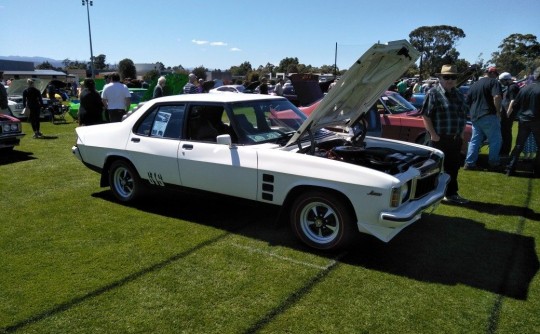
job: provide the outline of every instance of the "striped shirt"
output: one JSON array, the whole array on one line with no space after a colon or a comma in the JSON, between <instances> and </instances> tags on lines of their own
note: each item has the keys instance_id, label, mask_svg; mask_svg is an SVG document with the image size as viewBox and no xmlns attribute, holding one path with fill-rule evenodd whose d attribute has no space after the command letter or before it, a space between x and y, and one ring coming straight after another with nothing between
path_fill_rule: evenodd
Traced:
<instances>
[{"instance_id":1,"label":"striped shirt","mask_svg":"<svg viewBox=\"0 0 540 334\"><path fill-rule=\"evenodd\" d=\"M465 127L468 108L465 102L465 98L461 92L457 89L453 88L450 92L446 92L442 86L439 84L427 92L422 109L422 114L431 119L435 130L438 135L460 135L463 131Z\"/></svg>"}]
</instances>

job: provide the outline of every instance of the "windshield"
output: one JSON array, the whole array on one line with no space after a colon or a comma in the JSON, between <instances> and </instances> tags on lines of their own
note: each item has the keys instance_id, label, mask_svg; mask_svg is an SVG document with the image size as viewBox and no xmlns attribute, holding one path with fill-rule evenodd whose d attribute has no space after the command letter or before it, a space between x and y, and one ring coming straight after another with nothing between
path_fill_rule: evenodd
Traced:
<instances>
[{"instance_id":1,"label":"windshield","mask_svg":"<svg viewBox=\"0 0 540 334\"><path fill-rule=\"evenodd\" d=\"M287 100L278 100L254 101L241 102L232 104L231 109L233 115L231 121L238 135L239 144L256 144L266 142L279 142L282 140L290 138L305 120L306 116Z\"/></svg>"},{"instance_id":2,"label":"windshield","mask_svg":"<svg viewBox=\"0 0 540 334\"><path fill-rule=\"evenodd\" d=\"M392 114L399 114L409 112L416 111L416 109L412 104L397 93L388 93L384 95L379 99L383 102L387 110Z\"/></svg>"},{"instance_id":3,"label":"windshield","mask_svg":"<svg viewBox=\"0 0 540 334\"><path fill-rule=\"evenodd\" d=\"M141 102L146 92L146 90L138 90L134 91L130 91L131 95L131 104L137 104Z\"/></svg>"}]
</instances>

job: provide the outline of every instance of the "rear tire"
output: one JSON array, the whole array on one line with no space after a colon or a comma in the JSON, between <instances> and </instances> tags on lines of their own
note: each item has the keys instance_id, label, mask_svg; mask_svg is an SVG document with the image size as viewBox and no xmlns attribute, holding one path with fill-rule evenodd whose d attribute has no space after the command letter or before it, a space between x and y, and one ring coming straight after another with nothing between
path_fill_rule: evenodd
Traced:
<instances>
[{"instance_id":1,"label":"rear tire","mask_svg":"<svg viewBox=\"0 0 540 334\"><path fill-rule=\"evenodd\" d=\"M110 165L109 172L109 180L110 188L116 198L120 201L126 203L134 201L141 197L143 185L138 174L131 164L123 160L117 160Z\"/></svg>"},{"instance_id":2,"label":"rear tire","mask_svg":"<svg viewBox=\"0 0 540 334\"><path fill-rule=\"evenodd\" d=\"M302 194L294 201L290 215L291 227L298 238L307 245L313 248L321 250L333 250L345 247L349 244L355 234L355 223L351 211L343 199L339 196L334 196L330 193L326 193L322 191L317 190L307 192Z\"/></svg>"}]
</instances>

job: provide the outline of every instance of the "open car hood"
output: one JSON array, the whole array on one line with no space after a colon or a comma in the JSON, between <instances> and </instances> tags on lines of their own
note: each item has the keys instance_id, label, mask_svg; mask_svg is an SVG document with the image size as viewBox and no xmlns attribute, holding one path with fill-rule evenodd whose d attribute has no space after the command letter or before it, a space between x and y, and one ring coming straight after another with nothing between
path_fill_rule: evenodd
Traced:
<instances>
[{"instance_id":1,"label":"open car hood","mask_svg":"<svg viewBox=\"0 0 540 334\"><path fill-rule=\"evenodd\" d=\"M27 79L15 79L17 80L12 80L7 91L9 97L10 96L22 96L23 92L27 87L28 89ZM33 79L34 81L34 87L38 89L42 94L44 93L50 81L46 81L39 79Z\"/></svg>"},{"instance_id":2,"label":"open car hood","mask_svg":"<svg viewBox=\"0 0 540 334\"><path fill-rule=\"evenodd\" d=\"M289 141L287 145L294 143L308 131L313 132L326 127L351 125L362 117L391 84L405 72L419 57L419 53L407 40L391 41L386 44L375 44L360 57L347 71L323 99L319 105L311 114Z\"/></svg>"}]
</instances>

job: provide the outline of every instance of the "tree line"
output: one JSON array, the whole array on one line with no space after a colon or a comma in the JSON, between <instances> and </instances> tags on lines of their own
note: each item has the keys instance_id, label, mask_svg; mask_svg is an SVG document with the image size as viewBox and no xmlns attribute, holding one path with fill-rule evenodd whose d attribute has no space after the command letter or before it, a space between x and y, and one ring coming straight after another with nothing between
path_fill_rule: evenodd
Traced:
<instances>
[{"instance_id":1,"label":"tree line","mask_svg":"<svg viewBox=\"0 0 540 334\"><path fill-rule=\"evenodd\" d=\"M456 47L458 41L466 37L465 31L457 27L444 25L424 26L415 29L409 35L409 41L421 54L418 64L412 66L402 76L411 77L416 75L422 78L428 78L435 75L443 64L456 64L459 71L464 71L476 64L479 73L489 65L493 65L518 77L522 77L531 73L534 68L540 66L540 45L535 35L514 33L503 39L496 52L492 52L490 61L484 62L481 53L474 64L462 58ZM317 67L301 63L297 57L286 57L276 65L269 63L254 68L249 61L231 67L227 69L233 76L242 77L250 81L269 74L273 76L277 73L322 73L340 75L344 73L347 69L339 69L333 65L324 65ZM121 60L116 68L106 63L106 55L101 54L93 58L94 69L100 71L108 69L118 71L123 79L130 78L136 78L136 70L133 61L128 58ZM184 73L193 72L197 77L205 79L208 70L203 64L189 71L181 65L166 67L163 63L158 61L154 70L147 73L143 79L150 81L156 78L165 70L175 73ZM63 59L64 68L55 68L47 61L35 67L39 69L54 69L59 70L78 69L91 70L91 63Z\"/></svg>"}]
</instances>

